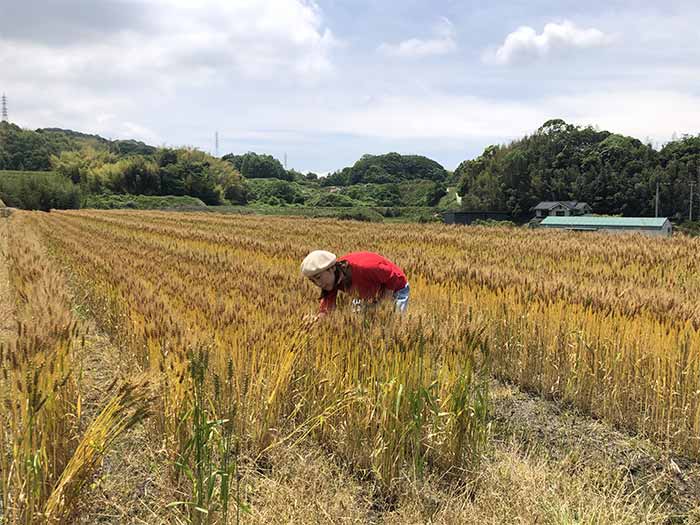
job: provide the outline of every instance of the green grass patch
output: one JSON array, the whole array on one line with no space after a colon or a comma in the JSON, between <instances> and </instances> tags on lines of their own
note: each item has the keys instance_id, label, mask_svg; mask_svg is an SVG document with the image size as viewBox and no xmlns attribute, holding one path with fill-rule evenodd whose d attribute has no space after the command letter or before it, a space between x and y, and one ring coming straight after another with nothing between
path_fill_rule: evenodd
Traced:
<instances>
[{"instance_id":1,"label":"green grass patch","mask_svg":"<svg viewBox=\"0 0 700 525\"><path fill-rule=\"evenodd\" d=\"M297 216L317 218L332 218L378 222L441 222L442 220L436 208L428 207L322 207L300 206L270 206L254 204L245 206L210 206L206 209L213 212L226 213L255 214L279 216Z\"/></svg>"},{"instance_id":2,"label":"green grass patch","mask_svg":"<svg viewBox=\"0 0 700 525\"><path fill-rule=\"evenodd\" d=\"M200 199L189 196L153 196L122 194L95 194L84 197L83 208L106 209L139 209L143 210L154 209L173 209L185 211L203 211L207 209L206 205Z\"/></svg>"}]
</instances>

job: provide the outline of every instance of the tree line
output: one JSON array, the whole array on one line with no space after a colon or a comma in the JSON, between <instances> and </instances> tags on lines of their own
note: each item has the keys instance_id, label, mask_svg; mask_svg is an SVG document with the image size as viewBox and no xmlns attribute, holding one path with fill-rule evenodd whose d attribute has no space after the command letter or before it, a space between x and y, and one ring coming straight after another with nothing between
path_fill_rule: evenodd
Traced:
<instances>
[{"instance_id":1,"label":"tree line","mask_svg":"<svg viewBox=\"0 0 700 525\"><path fill-rule=\"evenodd\" d=\"M532 207L542 200L573 200L589 202L595 213L652 216L655 212L657 186L659 190L659 213L679 219L688 215L691 184L700 182L700 136L686 136L668 143L659 150L632 137L573 125L557 119L548 121L534 133L508 144L488 146L479 157L462 162L453 174L427 156L392 154L362 156L356 163L321 178L314 174L287 170L274 156L252 152L224 155L221 159L191 148L158 148L133 140L107 140L102 137L53 128L30 131L8 123L0 123L0 170L54 171L85 195L115 194L192 196L209 205L258 203L268 205L334 207L373 206L437 206L449 186L456 186L463 209L505 211L519 218L527 218ZM63 192L60 203L74 203L76 193L62 182L39 177L31 183L8 179L1 187L33 193L23 200L49 202L46 188L39 199L39 186Z\"/></svg>"},{"instance_id":2,"label":"tree line","mask_svg":"<svg viewBox=\"0 0 700 525\"><path fill-rule=\"evenodd\" d=\"M462 197L462 206L466 209L507 211L516 217L527 216L530 209L540 201L573 200L589 202L596 214L611 214L627 216L655 216L657 184L659 191L659 214L677 218L687 217L689 211L691 183L697 184L700 173L700 136L687 136L668 143L659 150L634 138L586 127L571 125L558 118L547 122L533 134L506 145L488 146L478 158L462 162L454 172L458 180L458 192Z\"/></svg>"}]
</instances>

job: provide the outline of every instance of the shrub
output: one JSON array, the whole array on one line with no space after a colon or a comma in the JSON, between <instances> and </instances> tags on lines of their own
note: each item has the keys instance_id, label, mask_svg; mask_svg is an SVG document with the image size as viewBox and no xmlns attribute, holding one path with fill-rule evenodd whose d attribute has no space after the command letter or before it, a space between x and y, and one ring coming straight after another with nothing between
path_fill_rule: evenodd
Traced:
<instances>
[{"instance_id":1,"label":"shrub","mask_svg":"<svg viewBox=\"0 0 700 525\"><path fill-rule=\"evenodd\" d=\"M0 172L0 197L7 206L30 210L73 209L80 207L80 189L68 179L53 172Z\"/></svg>"},{"instance_id":2,"label":"shrub","mask_svg":"<svg viewBox=\"0 0 700 525\"><path fill-rule=\"evenodd\" d=\"M310 205L318 207L352 207L358 205L357 201L346 195L335 193L327 193L319 196L311 201Z\"/></svg>"},{"instance_id":3,"label":"shrub","mask_svg":"<svg viewBox=\"0 0 700 525\"><path fill-rule=\"evenodd\" d=\"M200 209L206 209L206 205L201 200L197 198L186 196L154 196L132 195L119 195L105 194L103 195L90 195L85 198L83 202L83 208L106 209Z\"/></svg>"}]
</instances>

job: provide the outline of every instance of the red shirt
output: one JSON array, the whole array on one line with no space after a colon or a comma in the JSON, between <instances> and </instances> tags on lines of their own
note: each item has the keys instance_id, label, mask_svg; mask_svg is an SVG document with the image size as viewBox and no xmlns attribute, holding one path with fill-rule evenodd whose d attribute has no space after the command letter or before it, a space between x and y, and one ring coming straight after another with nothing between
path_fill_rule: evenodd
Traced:
<instances>
[{"instance_id":1,"label":"red shirt","mask_svg":"<svg viewBox=\"0 0 700 525\"><path fill-rule=\"evenodd\" d=\"M346 290L342 283L323 297L320 303L320 312L325 313L335 308L338 289L351 294L363 300L374 300L381 296L385 290L400 290L406 286L407 280L403 271L389 260L376 253L368 252L353 252L338 258L338 261L347 261L350 269L351 281L350 288Z\"/></svg>"}]
</instances>

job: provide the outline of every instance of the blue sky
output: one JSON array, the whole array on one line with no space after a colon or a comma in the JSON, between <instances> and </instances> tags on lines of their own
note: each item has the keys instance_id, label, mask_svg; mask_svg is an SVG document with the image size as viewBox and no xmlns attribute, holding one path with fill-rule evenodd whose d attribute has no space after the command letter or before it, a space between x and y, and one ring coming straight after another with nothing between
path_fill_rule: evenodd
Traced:
<instances>
[{"instance_id":1,"label":"blue sky","mask_svg":"<svg viewBox=\"0 0 700 525\"><path fill-rule=\"evenodd\" d=\"M157 145L187 145L214 152L214 131L220 135L219 153L257 151L288 158L289 168L323 173L349 165L363 154L394 151L427 155L453 170L461 160L477 156L489 144L507 142L534 131L548 118L562 118L576 124L590 124L661 145L676 135L700 133L700 6L697 2L565 1L506 1L487 3L470 1L272 0L66 0L53 2L0 0L0 91L7 93L11 120L26 128L65 127L115 138L136 138Z\"/></svg>"}]
</instances>

